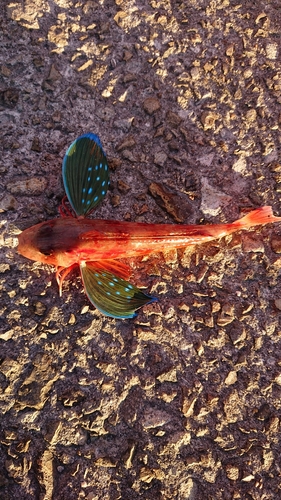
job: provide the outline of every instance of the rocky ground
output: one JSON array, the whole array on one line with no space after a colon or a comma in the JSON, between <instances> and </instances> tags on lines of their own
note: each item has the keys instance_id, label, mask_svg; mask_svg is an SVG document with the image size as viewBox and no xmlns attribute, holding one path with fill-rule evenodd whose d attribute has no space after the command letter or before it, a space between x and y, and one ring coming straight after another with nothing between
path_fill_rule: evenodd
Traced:
<instances>
[{"instance_id":1,"label":"rocky ground","mask_svg":"<svg viewBox=\"0 0 281 500\"><path fill-rule=\"evenodd\" d=\"M53 268L29 261L17 254L17 235L30 225L56 217L62 197L61 162L68 145L81 133L91 131L99 134L109 161L112 181L108 195L92 217L163 223L214 223L232 221L250 209L269 204L281 216L281 166L279 162L281 109L280 1L174 0L2 0L0 84L0 121L2 125L0 199L1 245L0 278L1 287L0 372L0 500L49 500L161 500L245 499L264 500L281 498L280 455L281 360L280 329L281 291L280 282L281 224L277 224L237 234L209 244L131 261L135 283L142 283L160 302L143 308L136 319L124 321L107 318L92 307L86 298L77 272L65 281L62 298L58 294Z\"/></svg>"}]
</instances>

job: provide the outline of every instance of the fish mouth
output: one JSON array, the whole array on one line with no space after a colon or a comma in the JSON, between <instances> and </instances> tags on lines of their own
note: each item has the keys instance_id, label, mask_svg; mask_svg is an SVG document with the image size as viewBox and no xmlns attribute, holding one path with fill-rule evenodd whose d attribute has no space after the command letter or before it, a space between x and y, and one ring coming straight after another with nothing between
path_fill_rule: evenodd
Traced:
<instances>
[{"instance_id":1,"label":"fish mouth","mask_svg":"<svg viewBox=\"0 0 281 500\"><path fill-rule=\"evenodd\" d=\"M28 238L26 232L29 230L23 230L18 236L18 247L17 249L19 254L23 255L25 257L30 258L30 249L31 251L30 244L30 238Z\"/></svg>"},{"instance_id":2,"label":"fish mouth","mask_svg":"<svg viewBox=\"0 0 281 500\"><path fill-rule=\"evenodd\" d=\"M18 253L27 258L34 261L42 261L42 257L36 245L36 232L35 234L32 230L32 228L28 228L20 233L18 236Z\"/></svg>"}]
</instances>

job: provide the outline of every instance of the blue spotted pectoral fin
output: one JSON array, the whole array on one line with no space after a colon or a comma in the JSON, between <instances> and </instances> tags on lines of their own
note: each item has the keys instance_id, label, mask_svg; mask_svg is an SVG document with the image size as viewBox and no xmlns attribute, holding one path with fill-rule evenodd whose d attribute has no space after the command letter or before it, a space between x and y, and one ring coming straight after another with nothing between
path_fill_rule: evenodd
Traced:
<instances>
[{"instance_id":1,"label":"blue spotted pectoral fin","mask_svg":"<svg viewBox=\"0 0 281 500\"><path fill-rule=\"evenodd\" d=\"M63 162L62 172L64 187L69 201L77 216L86 216L96 207L106 194L108 188L109 182L108 164L98 136L92 133L88 133L77 138L70 146L66 152Z\"/></svg>"},{"instance_id":2,"label":"blue spotted pectoral fin","mask_svg":"<svg viewBox=\"0 0 281 500\"><path fill-rule=\"evenodd\" d=\"M156 299L145 294L139 289L122 278L105 269L101 269L101 264L95 265L95 262L84 262L80 264L80 269L85 290L88 297L92 304L103 313L108 316L125 319L136 316L136 310L148 303L156 301Z\"/></svg>"}]
</instances>

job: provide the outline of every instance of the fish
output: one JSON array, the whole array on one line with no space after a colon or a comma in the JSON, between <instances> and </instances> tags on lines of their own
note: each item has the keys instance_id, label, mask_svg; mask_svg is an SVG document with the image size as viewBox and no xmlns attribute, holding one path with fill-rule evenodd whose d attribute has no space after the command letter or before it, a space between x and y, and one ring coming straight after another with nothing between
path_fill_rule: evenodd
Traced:
<instances>
[{"instance_id":1,"label":"fish","mask_svg":"<svg viewBox=\"0 0 281 500\"><path fill-rule=\"evenodd\" d=\"M86 133L77 138L66 151L62 166L62 175L66 196L62 201L59 210L61 217L42 222L24 230L19 236L18 253L27 258L45 264L56 266L56 277L61 297L63 281L75 266L79 267L83 285L89 301L105 315L119 319L133 318L142 306L155 302L157 298L146 294L128 280L131 273L130 267L121 260L130 257L143 256L169 249L182 248L208 242L254 226L281 221L281 217L274 216L270 205L253 210L243 217L231 223L225 223L205 225L169 224L161 224L112 220L92 219L88 217L106 195L110 181L109 177L108 162L99 137L93 133Z\"/></svg>"}]
</instances>

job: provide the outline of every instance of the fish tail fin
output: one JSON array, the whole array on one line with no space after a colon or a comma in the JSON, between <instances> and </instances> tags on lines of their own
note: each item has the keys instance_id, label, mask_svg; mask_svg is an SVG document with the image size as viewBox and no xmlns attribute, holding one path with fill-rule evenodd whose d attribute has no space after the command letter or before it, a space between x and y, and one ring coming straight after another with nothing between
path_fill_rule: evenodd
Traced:
<instances>
[{"instance_id":1,"label":"fish tail fin","mask_svg":"<svg viewBox=\"0 0 281 500\"><path fill-rule=\"evenodd\" d=\"M237 229L245 229L252 226L265 224L275 222L281 222L281 217L277 217L273 215L272 208L271 206L265 206L260 208L259 208L250 212L246 215L240 219L234 222L233 225L237 225Z\"/></svg>"}]
</instances>

